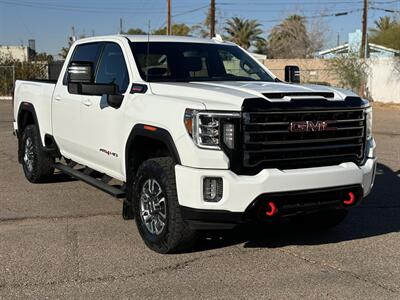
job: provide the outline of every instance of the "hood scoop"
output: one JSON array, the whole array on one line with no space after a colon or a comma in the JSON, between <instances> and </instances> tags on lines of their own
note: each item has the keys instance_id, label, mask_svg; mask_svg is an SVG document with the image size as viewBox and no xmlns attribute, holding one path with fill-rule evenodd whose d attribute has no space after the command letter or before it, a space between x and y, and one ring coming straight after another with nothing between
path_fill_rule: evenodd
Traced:
<instances>
[{"instance_id":1,"label":"hood scoop","mask_svg":"<svg viewBox=\"0 0 400 300\"><path fill-rule=\"evenodd\" d=\"M307 96L314 97L333 98L335 96L333 92L284 92L282 93L263 93L264 96L272 100L280 100L284 98L285 97L309 97Z\"/></svg>"}]
</instances>

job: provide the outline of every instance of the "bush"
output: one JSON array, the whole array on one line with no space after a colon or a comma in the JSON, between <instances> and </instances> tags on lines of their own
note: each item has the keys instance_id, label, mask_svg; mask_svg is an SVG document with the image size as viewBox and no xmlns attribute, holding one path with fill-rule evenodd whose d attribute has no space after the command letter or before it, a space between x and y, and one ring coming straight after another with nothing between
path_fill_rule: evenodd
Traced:
<instances>
[{"instance_id":1,"label":"bush","mask_svg":"<svg viewBox=\"0 0 400 300\"><path fill-rule=\"evenodd\" d=\"M48 61L31 61L23 62L16 60L10 58L0 57L0 95L11 95L14 84L13 79L15 75L15 80L46 79L48 75Z\"/></svg>"},{"instance_id":2,"label":"bush","mask_svg":"<svg viewBox=\"0 0 400 300\"><path fill-rule=\"evenodd\" d=\"M341 87L350 89L357 93L363 94L364 88L368 77L369 71L369 67L364 59L360 59L358 53L352 53L340 55L328 61L328 65L329 71L333 76L335 76L338 82Z\"/></svg>"}]
</instances>

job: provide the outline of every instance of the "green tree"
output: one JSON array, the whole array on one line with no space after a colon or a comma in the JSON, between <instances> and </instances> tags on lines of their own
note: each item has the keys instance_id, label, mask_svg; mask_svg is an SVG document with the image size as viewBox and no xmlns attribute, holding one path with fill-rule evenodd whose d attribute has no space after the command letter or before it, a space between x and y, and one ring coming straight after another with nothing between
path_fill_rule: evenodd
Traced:
<instances>
[{"instance_id":1,"label":"green tree","mask_svg":"<svg viewBox=\"0 0 400 300\"><path fill-rule=\"evenodd\" d=\"M48 74L47 68L48 64L47 61L22 61L16 60L10 57L0 56L0 65L4 67L1 69L0 78L0 94L10 95L14 84L12 74L13 68L15 72L15 79L19 79L23 80L30 79L46 79Z\"/></svg>"},{"instance_id":2,"label":"green tree","mask_svg":"<svg viewBox=\"0 0 400 300\"><path fill-rule=\"evenodd\" d=\"M146 35L147 33L140 28L129 28L131 29L127 29L129 30L125 32L126 34L131 35Z\"/></svg>"},{"instance_id":3,"label":"green tree","mask_svg":"<svg viewBox=\"0 0 400 300\"><path fill-rule=\"evenodd\" d=\"M254 44L255 49L254 52L259 54L268 55L268 44L266 40L257 40Z\"/></svg>"},{"instance_id":4,"label":"green tree","mask_svg":"<svg viewBox=\"0 0 400 300\"><path fill-rule=\"evenodd\" d=\"M307 24L305 18L302 16L294 14L289 16L279 24L272 29L268 37L269 51L271 57L276 58L304 58L312 56L317 51L320 46L313 43L307 30Z\"/></svg>"},{"instance_id":5,"label":"green tree","mask_svg":"<svg viewBox=\"0 0 400 300\"><path fill-rule=\"evenodd\" d=\"M172 35L181 36L188 36L191 32L192 29L190 27L183 23L177 23L172 25L172 31L171 29ZM160 28L153 31L152 34L157 35L166 35L167 33L166 27L162 27L164 28Z\"/></svg>"},{"instance_id":6,"label":"green tree","mask_svg":"<svg viewBox=\"0 0 400 300\"><path fill-rule=\"evenodd\" d=\"M39 53L35 55L33 60L36 61L48 62L52 62L54 61L54 57L52 55L45 53L47 52L41 52L43 53Z\"/></svg>"},{"instance_id":7,"label":"green tree","mask_svg":"<svg viewBox=\"0 0 400 300\"><path fill-rule=\"evenodd\" d=\"M374 23L376 27L376 28L369 29L371 30L369 31L373 34L379 33L390 29L397 25L397 22L389 16L383 16L385 17L380 17L380 19L379 20L375 20Z\"/></svg>"},{"instance_id":8,"label":"green tree","mask_svg":"<svg viewBox=\"0 0 400 300\"><path fill-rule=\"evenodd\" d=\"M357 93L363 94L365 84L367 80L369 72L369 67L364 59L360 59L358 53L349 53L340 55L332 59L328 60L328 68L330 72L338 81L340 86L345 88L349 88Z\"/></svg>"},{"instance_id":9,"label":"green tree","mask_svg":"<svg viewBox=\"0 0 400 300\"><path fill-rule=\"evenodd\" d=\"M241 18L237 17L233 17L227 21L226 25L224 29L228 35L228 39L246 49L250 48L256 41L261 40L265 40L261 36L263 32L261 28L261 24L256 21L258 20Z\"/></svg>"},{"instance_id":10,"label":"green tree","mask_svg":"<svg viewBox=\"0 0 400 300\"><path fill-rule=\"evenodd\" d=\"M395 49L400 50L400 22L390 18L391 17L380 17L379 21L375 21L376 28L370 29L369 42Z\"/></svg>"}]
</instances>

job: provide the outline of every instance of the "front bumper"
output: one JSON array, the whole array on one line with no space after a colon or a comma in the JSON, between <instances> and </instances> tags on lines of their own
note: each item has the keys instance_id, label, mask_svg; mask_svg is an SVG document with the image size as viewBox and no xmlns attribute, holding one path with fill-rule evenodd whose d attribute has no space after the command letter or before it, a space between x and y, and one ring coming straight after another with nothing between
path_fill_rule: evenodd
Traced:
<instances>
[{"instance_id":1,"label":"front bumper","mask_svg":"<svg viewBox=\"0 0 400 300\"><path fill-rule=\"evenodd\" d=\"M256 175L252 176L237 175L229 170L199 169L177 165L175 169L177 186L178 200L186 219L192 219L197 213L202 215L205 220L209 219L215 222L221 219L221 221L228 219L230 223L239 223L243 214L259 195L267 194L297 192L324 189L336 187L361 186L361 198L367 196L370 192L374 182L376 163L376 158L368 158L363 166L358 166L353 163L345 163L335 166L290 170L268 169L263 170ZM203 181L204 177L221 177L223 181L223 195L221 200L216 203L203 201Z\"/></svg>"}]
</instances>

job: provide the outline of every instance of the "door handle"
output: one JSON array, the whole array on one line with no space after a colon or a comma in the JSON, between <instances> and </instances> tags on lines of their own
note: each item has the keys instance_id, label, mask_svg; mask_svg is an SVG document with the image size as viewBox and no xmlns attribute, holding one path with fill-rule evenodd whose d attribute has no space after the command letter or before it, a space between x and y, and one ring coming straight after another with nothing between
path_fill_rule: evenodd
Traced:
<instances>
[{"instance_id":1,"label":"door handle","mask_svg":"<svg viewBox=\"0 0 400 300\"><path fill-rule=\"evenodd\" d=\"M84 99L83 101L82 99L82 104L84 104L84 105L89 107L90 106L92 105L92 101L89 99Z\"/></svg>"},{"instance_id":2,"label":"door handle","mask_svg":"<svg viewBox=\"0 0 400 300\"><path fill-rule=\"evenodd\" d=\"M57 95L56 97L55 95L55 100L58 101L62 100L61 99L61 96Z\"/></svg>"}]
</instances>

